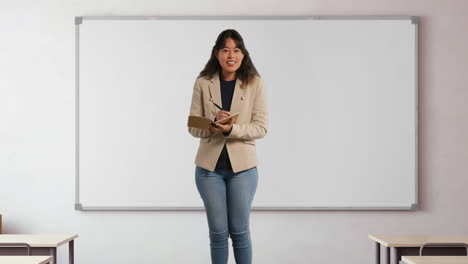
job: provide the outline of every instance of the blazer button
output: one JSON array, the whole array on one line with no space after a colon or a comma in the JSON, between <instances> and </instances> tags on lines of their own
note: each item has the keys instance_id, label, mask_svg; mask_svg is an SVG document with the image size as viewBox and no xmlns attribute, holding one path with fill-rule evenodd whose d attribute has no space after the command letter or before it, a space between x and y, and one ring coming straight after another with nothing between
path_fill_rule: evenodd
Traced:
<instances>
[{"instance_id":1,"label":"blazer button","mask_svg":"<svg viewBox=\"0 0 468 264\"><path fill-rule=\"evenodd\" d=\"M212 102L214 100L210 97L209 101Z\"/></svg>"},{"instance_id":2,"label":"blazer button","mask_svg":"<svg viewBox=\"0 0 468 264\"><path fill-rule=\"evenodd\" d=\"M241 97L241 100L244 100L245 98L246 97Z\"/></svg>"}]
</instances>

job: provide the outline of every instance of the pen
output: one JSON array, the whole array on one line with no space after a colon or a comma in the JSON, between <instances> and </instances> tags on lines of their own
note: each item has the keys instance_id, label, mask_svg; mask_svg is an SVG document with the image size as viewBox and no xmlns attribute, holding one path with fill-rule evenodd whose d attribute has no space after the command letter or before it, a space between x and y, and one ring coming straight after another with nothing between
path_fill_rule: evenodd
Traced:
<instances>
[{"instance_id":1,"label":"pen","mask_svg":"<svg viewBox=\"0 0 468 264\"><path fill-rule=\"evenodd\" d=\"M212 102L213 104L220 109L220 110L225 111L223 108L218 105L213 101Z\"/></svg>"},{"instance_id":2,"label":"pen","mask_svg":"<svg viewBox=\"0 0 468 264\"><path fill-rule=\"evenodd\" d=\"M216 107L223 111L225 111L225 110L214 102L215 101L210 100ZM211 125L215 126L216 128L217 126L213 121Z\"/></svg>"}]
</instances>

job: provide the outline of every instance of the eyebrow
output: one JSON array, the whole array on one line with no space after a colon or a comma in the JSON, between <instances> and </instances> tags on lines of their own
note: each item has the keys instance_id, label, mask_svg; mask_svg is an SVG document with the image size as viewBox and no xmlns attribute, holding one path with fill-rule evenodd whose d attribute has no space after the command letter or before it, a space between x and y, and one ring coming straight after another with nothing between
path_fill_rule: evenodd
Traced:
<instances>
[{"instance_id":1,"label":"eyebrow","mask_svg":"<svg viewBox=\"0 0 468 264\"><path fill-rule=\"evenodd\" d=\"M236 48L239 49L241 48L238 47L234 47L235 50ZM228 48L230 47L225 47L227 46L223 47L224 50L224 48Z\"/></svg>"}]
</instances>

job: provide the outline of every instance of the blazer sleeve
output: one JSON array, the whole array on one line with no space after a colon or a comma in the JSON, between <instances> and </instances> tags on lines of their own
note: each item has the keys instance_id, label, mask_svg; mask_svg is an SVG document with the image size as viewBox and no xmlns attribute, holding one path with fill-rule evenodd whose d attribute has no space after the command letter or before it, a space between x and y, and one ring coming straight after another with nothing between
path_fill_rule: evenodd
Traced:
<instances>
[{"instance_id":1,"label":"blazer sleeve","mask_svg":"<svg viewBox=\"0 0 468 264\"><path fill-rule=\"evenodd\" d=\"M255 139L263 138L267 133L267 105L265 92L263 80L260 77L257 83L255 98L253 105L251 120L249 124L233 124L230 134L225 138Z\"/></svg>"},{"instance_id":2,"label":"blazer sleeve","mask_svg":"<svg viewBox=\"0 0 468 264\"><path fill-rule=\"evenodd\" d=\"M204 116L204 107L202 94L201 87L200 87L198 79L194 83L192 98L191 102L190 113L189 115L194 116ZM193 137L200 138L208 137L214 134L213 132L197 128L188 127L188 131Z\"/></svg>"}]
</instances>

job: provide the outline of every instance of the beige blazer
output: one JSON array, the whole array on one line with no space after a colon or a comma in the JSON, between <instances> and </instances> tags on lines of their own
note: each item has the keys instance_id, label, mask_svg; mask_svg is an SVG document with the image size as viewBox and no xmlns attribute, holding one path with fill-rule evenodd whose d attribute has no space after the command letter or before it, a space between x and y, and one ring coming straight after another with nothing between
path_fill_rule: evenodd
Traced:
<instances>
[{"instance_id":1,"label":"beige blazer","mask_svg":"<svg viewBox=\"0 0 468 264\"><path fill-rule=\"evenodd\" d=\"M247 87L241 88L242 81L237 79L235 85L231 107L229 112L234 113L239 112L239 116L229 136L225 136L222 132L215 133L196 128L188 128L189 133L196 138L200 138L200 142L197 154L196 153L195 164L210 171L214 171L219 157L224 145L226 145L233 172L239 172L257 166L255 139L263 138L267 133L267 108L266 97L263 84L263 80L257 76ZM190 110L190 115L203 116L213 120L219 110L210 100L222 107L219 75L215 74L211 79L205 79L205 77L201 77L196 80L194 85Z\"/></svg>"}]
</instances>

